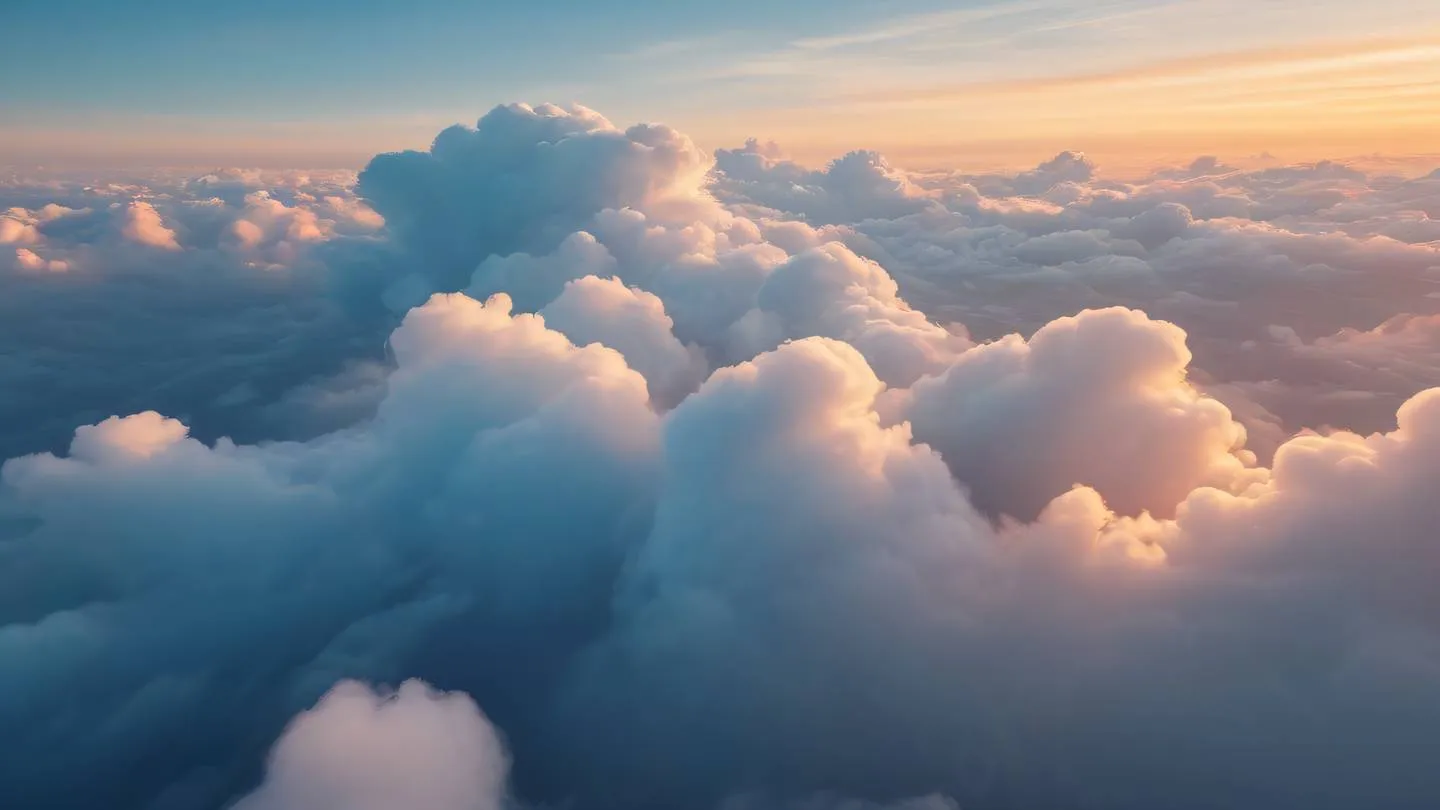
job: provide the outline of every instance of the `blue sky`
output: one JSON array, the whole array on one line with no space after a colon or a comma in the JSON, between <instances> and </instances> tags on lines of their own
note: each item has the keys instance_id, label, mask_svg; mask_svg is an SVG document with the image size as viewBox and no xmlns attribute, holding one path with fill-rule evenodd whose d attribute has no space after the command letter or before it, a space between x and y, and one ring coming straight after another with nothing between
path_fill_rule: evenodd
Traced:
<instances>
[{"instance_id":1,"label":"blue sky","mask_svg":"<svg viewBox=\"0 0 1440 810\"><path fill-rule=\"evenodd\" d=\"M5 83L0 99L33 111L103 111L238 115L354 114L356 105L381 105L385 111L413 112L502 99L533 88L579 86L623 97L606 84L643 76L644 67L624 58L712 34L741 33L751 47L780 46L795 30L841 30L870 21L880 7L907 13L945 4L799 1L779 4L748 0L720 3L631 2L608 4L570 0L522 3L443 0L334 2L265 0L226 2L68 0L41 2L9 0L4 19L8 30L5 71L23 74L25 81Z\"/></svg>"},{"instance_id":2,"label":"blue sky","mask_svg":"<svg viewBox=\"0 0 1440 810\"><path fill-rule=\"evenodd\" d=\"M215 2L67 0L8 0L2 13L7 47L0 54L3 162L76 162L354 164L378 149L418 146L444 123L472 120L493 104L514 100L584 103L620 122L660 119L678 125L708 145L729 144L749 134L778 139L802 157L823 155L848 135L918 160L959 150L1033 153L1085 145L1120 149L1123 134L1152 128L1069 101L1058 92L1029 99L995 91L997 83L1046 81L1146 72L1175 59L1264 57L1260 77L1293 76L1298 53L1311 89L1336 87L1335 70L1353 68L1357 52L1371 75L1376 61L1393 69L1360 82L1349 97L1309 97L1276 84L1285 102L1233 98L1237 77L1207 63L1169 120L1195 120L1189 131L1215 131L1216 105L1248 112L1230 135L1236 149L1267 145L1283 130L1309 131L1331 119L1348 119L1401 97L1408 106L1387 111L1423 131L1435 77L1430 75L1440 11L1424 0L1043 0L830 0L600 3L559 0L539 3L353 0ZM1173 100L1169 92L1118 104L1121 112ZM1365 146L1365 131L1334 147ZM1261 108L1290 116L1256 118ZM1306 104L1307 117L1284 112ZM1350 108L1357 92L1369 106ZM1313 65L1316 52L1332 63ZM1216 86L1233 96L1216 100Z\"/></svg>"}]
</instances>

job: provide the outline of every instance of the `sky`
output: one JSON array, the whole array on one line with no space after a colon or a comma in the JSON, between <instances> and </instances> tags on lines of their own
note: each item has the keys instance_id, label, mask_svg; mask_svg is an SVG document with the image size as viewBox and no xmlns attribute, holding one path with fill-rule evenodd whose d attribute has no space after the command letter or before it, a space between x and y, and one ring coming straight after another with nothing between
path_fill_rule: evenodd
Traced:
<instances>
[{"instance_id":1,"label":"sky","mask_svg":"<svg viewBox=\"0 0 1440 810\"><path fill-rule=\"evenodd\" d=\"M0 162L13 165L247 165L357 168L376 151L425 147L431 134L449 123L474 121L477 111L508 101L583 103L619 120L659 120L681 128L707 148L738 145L750 136L777 142L796 158L814 165L860 143L906 166L1020 167L1063 149L1083 150L1109 168L1140 167L1207 151L1237 160L1267 153L1295 160L1368 154L1410 155L1440 151L1440 6L1424 0L890 0L593 3L567 0L530 3L354 0L112 3L105 0L7 0L0 14L7 36L0 64Z\"/></svg>"}]
</instances>

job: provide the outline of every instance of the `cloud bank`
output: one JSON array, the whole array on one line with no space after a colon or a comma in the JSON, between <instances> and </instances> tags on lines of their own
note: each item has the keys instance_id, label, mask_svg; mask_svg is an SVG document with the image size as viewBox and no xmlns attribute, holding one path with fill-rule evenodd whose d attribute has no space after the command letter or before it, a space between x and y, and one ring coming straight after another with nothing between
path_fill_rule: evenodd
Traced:
<instances>
[{"instance_id":1,"label":"cloud bank","mask_svg":"<svg viewBox=\"0 0 1440 810\"><path fill-rule=\"evenodd\" d=\"M757 143L709 157L662 124L621 129L587 108L508 106L440 134L429 151L378 156L357 179L250 173L10 183L1 228L7 354L0 367L10 460L0 467L0 802L29 808L597 808L1421 807L1437 799L1440 654L1437 333L1440 256L1426 223L1440 212L1437 179L1375 176L1333 163L1238 172L1210 159L1121 183L1072 152L1015 176L906 172L863 150L810 170Z\"/></svg>"}]
</instances>

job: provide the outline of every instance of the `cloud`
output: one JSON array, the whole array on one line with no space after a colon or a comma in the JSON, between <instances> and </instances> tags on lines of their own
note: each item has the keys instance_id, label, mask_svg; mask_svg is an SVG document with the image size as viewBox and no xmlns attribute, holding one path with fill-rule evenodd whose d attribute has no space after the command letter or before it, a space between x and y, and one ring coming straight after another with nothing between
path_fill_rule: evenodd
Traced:
<instances>
[{"instance_id":1,"label":"cloud","mask_svg":"<svg viewBox=\"0 0 1440 810\"><path fill-rule=\"evenodd\" d=\"M0 213L0 245L10 245L15 246L8 261L0 261L0 270L63 272L69 269L69 263L62 259L50 259L35 250L46 242L42 231L51 222L65 216L85 212L50 203L32 211L20 206L11 207ZM0 251L1 256L10 251Z\"/></svg>"},{"instance_id":2,"label":"cloud","mask_svg":"<svg viewBox=\"0 0 1440 810\"><path fill-rule=\"evenodd\" d=\"M553 254L539 256L523 253L489 257L480 263L471 280L469 292L482 297L507 290L524 309L537 310L556 298L567 284L587 276L610 277L616 270L617 262L605 246L589 233L579 230L562 241Z\"/></svg>"},{"instance_id":3,"label":"cloud","mask_svg":"<svg viewBox=\"0 0 1440 810\"><path fill-rule=\"evenodd\" d=\"M391 810L402 807L423 807L438 810L495 810L516 805L508 790L509 757L501 737L470 698L461 692L443 693L418 680L409 680L392 692L349 680L335 685L314 707L294 717L270 752L265 780L260 787L231 806L236 810L287 810L318 807L345 807L360 810ZM728 797L721 805L726 810L745 810L783 807L795 810L953 810L955 802L937 794L912 798L885 805L823 794L791 802L778 802L753 794Z\"/></svg>"},{"instance_id":4,"label":"cloud","mask_svg":"<svg viewBox=\"0 0 1440 810\"><path fill-rule=\"evenodd\" d=\"M270 754L264 784L235 804L233 810L303 810L320 807L352 808L356 810L392 810L423 807L435 810L498 810L503 806L508 760L501 740L473 702L466 695L437 693L419 681L406 681L394 694L376 694L363 684L342 681L313 708L294 719Z\"/></svg>"},{"instance_id":5,"label":"cloud","mask_svg":"<svg viewBox=\"0 0 1440 810\"><path fill-rule=\"evenodd\" d=\"M912 183L906 174L891 167L880 153L869 151L853 151L833 161L822 171L810 171L782 157L776 147L752 140L740 149L716 151L716 168L719 174L715 186L722 199L741 200L802 216L813 224L847 223L874 218L894 218L926 209L931 204L926 191Z\"/></svg>"},{"instance_id":6,"label":"cloud","mask_svg":"<svg viewBox=\"0 0 1440 810\"><path fill-rule=\"evenodd\" d=\"M672 407L697 387L707 373L705 357L696 348L683 345L673 334L673 322L665 312L663 302L654 294L625 286L620 280L588 276L567 283L564 292L540 311L549 327L564 334L577 345L596 343L614 348L624 356L628 365L645 376L654 402Z\"/></svg>"},{"instance_id":7,"label":"cloud","mask_svg":"<svg viewBox=\"0 0 1440 810\"><path fill-rule=\"evenodd\" d=\"M907 386L925 374L939 371L954 354L970 344L964 335L953 334L929 321L900 298L895 281L875 262L863 259L839 243L830 243L801 253L773 269L756 295L756 307L731 326L732 340L743 347L733 353L740 357L752 356L788 340L812 336L830 337L846 341L861 352L886 382Z\"/></svg>"},{"instance_id":8,"label":"cloud","mask_svg":"<svg viewBox=\"0 0 1440 810\"><path fill-rule=\"evenodd\" d=\"M32 250L25 248L16 248L14 255L15 266L22 270L57 272L63 272L68 269L68 263L62 260L47 260Z\"/></svg>"},{"instance_id":9,"label":"cloud","mask_svg":"<svg viewBox=\"0 0 1440 810\"><path fill-rule=\"evenodd\" d=\"M253 747L282 718L347 674L384 680L423 649L466 655L536 632L556 646L512 651L494 686L522 694L536 676L528 671L585 636L623 559L626 539L643 526L654 487L656 418L649 408L645 382L614 351L595 344L579 349L531 315L509 316L507 301L440 297L410 314L391 339L398 365L372 423L300 444L237 445L224 439L210 447L188 437L184 424L149 412L78 430L68 456L36 455L7 461L0 476L6 509L22 523L8 531L1 646L14 665L0 674L8 699L0 708L8 727L23 728L26 751L8 749L3 780L25 802L53 795L55 772L83 755L92 779L64 791L58 802L83 805L97 799L140 805L163 793L186 794L202 805L217 804L247 780L246 761L216 752ZM188 755L168 756L170 735L203 715ZM469 640L476 620L487 626L476 649ZM75 722L91 726L76 749ZM536 487L553 490L555 498L535 500Z\"/></svg>"},{"instance_id":10,"label":"cloud","mask_svg":"<svg viewBox=\"0 0 1440 810\"><path fill-rule=\"evenodd\" d=\"M337 374L348 362L381 362L384 337L395 323L375 320L334 293L346 277L366 267L382 249L362 207L337 178L266 177L270 190L239 197L236 206L210 196L207 185L159 173L123 183L98 175L34 186L0 187L0 203L17 202L1 218L34 231L26 246L0 252L0 341L15 347L0 363L0 456L62 448L76 425L151 408L184 418L207 441L227 434L243 441L315 435L314 426L324 421L293 398L287 408L271 407L317 376ZM139 217L153 226L152 211L179 250L139 244L121 235ZM232 235L249 227L259 236L246 242Z\"/></svg>"},{"instance_id":11,"label":"cloud","mask_svg":"<svg viewBox=\"0 0 1440 810\"><path fill-rule=\"evenodd\" d=\"M363 235L383 224L374 213L352 198L332 196L319 200L304 194L292 205L287 205L264 189L248 193L243 199L243 207L229 224L221 243L237 250L249 261L269 266L291 266L299 259L301 251L306 245L334 239L338 232Z\"/></svg>"},{"instance_id":12,"label":"cloud","mask_svg":"<svg viewBox=\"0 0 1440 810\"><path fill-rule=\"evenodd\" d=\"M1095 177L1096 165L1081 153L1066 151L1028 171L1022 172L1012 177L990 177L994 196L1037 196L1051 191L1060 185L1086 183ZM989 185L982 181L981 188Z\"/></svg>"},{"instance_id":13,"label":"cloud","mask_svg":"<svg viewBox=\"0 0 1440 810\"><path fill-rule=\"evenodd\" d=\"M1329 383L1298 377L1315 365L1262 347L1273 341L1271 326L1292 329L1306 341L1345 330L1366 330L1393 317L1437 315L1440 251L1423 239L1435 192L1433 180L1373 174L1333 162L1242 171L1203 161L1180 171L1164 170L1127 183L1095 176L1061 182L1036 195L1019 195L1008 176L935 172L913 175L911 182L938 196L945 206L896 218L859 220L838 227L835 236L861 255L876 260L899 282L902 297L933 320L963 322L979 340L1030 333L1053 320L1091 307L1126 306L1175 323L1186 330L1194 356L1193 375L1209 390L1224 391L1245 417L1262 459L1290 433L1322 423L1368 431L1384 429L1385 414L1425 385L1413 385L1361 420L1314 422L1302 409L1282 408L1271 424L1250 419L1255 409L1235 396L1238 384L1284 386L1296 401Z\"/></svg>"},{"instance_id":14,"label":"cloud","mask_svg":"<svg viewBox=\"0 0 1440 810\"><path fill-rule=\"evenodd\" d=\"M1239 407L1255 410L1256 418L1280 425L1341 426L1364 433L1384 430L1394 423L1394 412L1414 393L1440 384L1440 359L1437 355L1437 316L1398 315L1371 329L1348 328L1307 341L1289 327L1273 326L1267 334L1230 353L1224 380L1208 380L1204 387Z\"/></svg>"},{"instance_id":15,"label":"cloud","mask_svg":"<svg viewBox=\"0 0 1440 810\"><path fill-rule=\"evenodd\" d=\"M975 806L1048 805L1081 799L1117 807L1214 806L1263 792L1278 803L1339 807L1362 796L1395 807L1433 792L1434 783L1391 781L1423 772L1420 748L1392 762L1363 755L1378 739L1425 748L1423 726L1390 713L1406 705L1428 717L1440 708L1421 694L1437 663L1423 572L1399 573L1427 541L1429 452L1434 391L1404 407L1399 430L1386 436L1301 438L1283 447L1270 482L1243 495L1198 488L1180 504L1175 521L1115 519L1089 489L1070 492L1050 504L1035 523L997 532L969 503L934 452L911 441L905 426L885 428L872 408L882 387L855 350L835 342L808 339L717 374L672 414L665 428L666 483L652 532L620 591L620 626L580 670L564 705L592 735L573 743L585 787L621 807L660 791L673 800L759 785L796 796L821 788L858 795L899 797L925 784ZM604 746L604 735L621 723L640 731L624 747ZM1224 786L1189 768L1201 760L1234 775ZM1319 727L1333 731L1324 746L1303 745ZM1345 771L1335 780L1315 768L1323 763ZM1385 548L1364 551L1377 530Z\"/></svg>"},{"instance_id":16,"label":"cloud","mask_svg":"<svg viewBox=\"0 0 1440 810\"><path fill-rule=\"evenodd\" d=\"M39 234L33 223L9 213L0 218L0 244L32 244L39 241ZM11 209L11 213L19 210L23 213L23 209Z\"/></svg>"},{"instance_id":17,"label":"cloud","mask_svg":"<svg viewBox=\"0 0 1440 810\"><path fill-rule=\"evenodd\" d=\"M903 413L913 424L917 438L937 449L978 506L988 512L1031 520L1051 501L1078 483L1095 488L1112 508L1124 514L1149 513L1167 515L1196 487L1242 488L1250 477L1245 465L1254 459L1243 449L1246 433L1222 404L1199 393L1184 380L1190 356L1183 331L1168 323L1151 321L1143 313L1118 308L1088 311L1046 324L1027 341L1014 336L967 351L939 375L917 382Z\"/></svg>"},{"instance_id":18,"label":"cloud","mask_svg":"<svg viewBox=\"0 0 1440 810\"><path fill-rule=\"evenodd\" d=\"M456 290L486 256L525 252L548 252L602 209L687 212L705 202L692 196L710 161L683 135L663 125L637 125L622 131L592 109L514 104L495 108L470 128L454 126L439 134L429 150L378 155L360 175L358 190L363 198L388 222L396 238L419 255L435 290Z\"/></svg>"},{"instance_id":19,"label":"cloud","mask_svg":"<svg viewBox=\"0 0 1440 810\"><path fill-rule=\"evenodd\" d=\"M1432 180L1384 177L1333 163L1242 172L1208 161L1121 183L1072 153L1013 176L907 172L861 151L813 173L757 143L711 159L666 126L616 127L589 109L509 106L441 134L429 151L377 157L352 191L343 177L234 171L6 188L14 248L69 267L63 274L4 266L0 374L7 452L0 487L0 786L23 807L284 810L297 806L858 808L1423 806L1440 792L1433 770L1440 608L1433 595L1440 399L1431 370L1437 253L1412 227L1432 210ZM178 249L121 239L140 201Z\"/></svg>"},{"instance_id":20,"label":"cloud","mask_svg":"<svg viewBox=\"0 0 1440 810\"><path fill-rule=\"evenodd\" d=\"M123 238L139 244L167 250L178 250L180 246L176 240L176 233L167 227L152 204L141 201L133 201L127 206L122 231Z\"/></svg>"}]
</instances>

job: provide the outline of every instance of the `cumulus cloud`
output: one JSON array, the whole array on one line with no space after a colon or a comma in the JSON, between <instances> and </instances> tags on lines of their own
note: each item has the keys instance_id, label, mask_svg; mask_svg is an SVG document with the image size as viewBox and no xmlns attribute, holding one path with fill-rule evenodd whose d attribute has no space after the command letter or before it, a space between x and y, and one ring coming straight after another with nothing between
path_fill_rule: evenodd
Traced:
<instances>
[{"instance_id":1,"label":"cumulus cloud","mask_svg":"<svg viewBox=\"0 0 1440 810\"><path fill-rule=\"evenodd\" d=\"M226 434L244 440L314 435L319 425L335 426L288 392L324 375L338 375L349 363L382 361L384 337L394 321L371 322L336 292L349 274L376 262L375 224L341 178L253 175L251 182L271 184L227 203L207 184L158 173L124 182L101 175L29 185L0 186L0 205L15 202L0 218L26 228L25 245L0 247L0 340L17 349L0 359L0 456L61 448L77 424L153 408L184 418L207 440ZM137 243L123 234L128 227L151 226L158 220L165 233L140 229L166 247Z\"/></svg>"},{"instance_id":2,"label":"cumulus cloud","mask_svg":"<svg viewBox=\"0 0 1440 810\"><path fill-rule=\"evenodd\" d=\"M1209 390L1225 393L1244 416L1264 458L1286 435L1313 425L1299 408L1283 408L1270 424L1250 418L1259 412L1231 382L1300 391L1316 381L1296 379L1297 371L1313 367L1279 351L1252 349L1274 341L1272 327L1291 329L1307 341L1348 329L1363 331L1398 315L1427 317L1439 312L1440 251L1423 238L1435 197L1434 179L1369 174L1333 162L1245 171L1206 161L1127 182L1104 178L1075 155L1014 176L934 172L912 175L911 182L936 196L943 205L893 218L852 220L837 227L833 236L886 268L908 302L933 320L962 322L981 340L1032 332L1052 320L1089 308L1135 307L1185 328L1194 354L1193 377ZM1063 166L1074 168L1073 176L1049 185L1035 179ZM1369 431L1385 427L1370 419L1332 424Z\"/></svg>"},{"instance_id":3,"label":"cumulus cloud","mask_svg":"<svg viewBox=\"0 0 1440 810\"><path fill-rule=\"evenodd\" d=\"M705 358L696 348L683 345L673 334L673 322L665 312L663 302L652 293L627 287L619 280L588 276L568 283L561 295L541 310L547 324L578 345L603 344L619 351L630 366L645 376L653 399L664 407L676 404L697 387L707 371Z\"/></svg>"},{"instance_id":4,"label":"cumulus cloud","mask_svg":"<svg viewBox=\"0 0 1440 810\"><path fill-rule=\"evenodd\" d=\"M363 233L382 224L374 213L363 207L355 200L331 196L319 201L308 195L302 195L290 206L265 190L256 190L244 196L242 208L230 223L224 241L238 250L250 261L261 260L269 266L291 266L298 260L301 251L307 243L323 242L334 238L339 230L348 226L351 233Z\"/></svg>"},{"instance_id":5,"label":"cumulus cloud","mask_svg":"<svg viewBox=\"0 0 1440 810\"><path fill-rule=\"evenodd\" d=\"M592 109L514 104L495 108L470 128L454 126L439 134L428 152L411 151L377 156L359 177L359 193L388 222L394 235L422 257L425 272L440 291L458 289L475 266L490 255L549 251L601 210L625 208L686 214L704 202L693 195L710 162L685 135L660 125L637 125L622 131Z\"/></svg>"},{"instance_id":6,"label":"cumulus cloud","mask_svg":"<svg viewBox=\"0 0 1440 810\"><path fill-rule=\"evenodd\" d=\"M1211 160L1120 182L1071 152L1020 174L910 173L860 151L813 172L756 143L711 157L664 125L619 128L587 108L511 105L441 134L428 151L378 156L358 179L240 171L7 188L6 247L68 270L3 265L0 339L25 350L0 356L7 455L0 480L0 786L17 807L284 810L301 807L850 808L1427 806L1436 795L1440 607L1434 596L1440 401L1434 370L1437 249L1426 241L1434 178L1386 178L1334 163L1240 171Z\"/></svg>"},{"instance_id":7,"label":"cumulus cloud","mask_svg":"<svg viewBox=\"0 0 1440 810\"><path fill-rule=\"evenodd\" d=\"M925 374L939 371L956 352L970 344L964 335L953 334L928 320L899 297L897 284L877 263L860 257L839 243L831 243L800 253L771 271L756 295L756 307L731 326L732 340L740 346L735 355L749 357L787 340L812 336L830 337L846 341L860 351L886 382L907 386Z\"/></svg>"},{"instance_id":8,"label":"cumulus cloud","mask_svg":"<svg viewBox=\"0 0 1440 810\"><path fill-rule=\"evenodd\" d=\"M939 375L919 381L909 393L905 416L913 422L917 438L938 449L978 506L992 513L1031 520L1053 499L1079 483L1097 489L1113 509L1126 514L1151 513L1168 515L1196 487L1243 488L1252 457L1243 449L1246 433L1222 404L1199 393L1184 380L1190 356L1183 331L1169 323L1151 321L1142 313L1118 308L1087 311L1048 323L1027 340L1012 336L965 353Z\"/></svg>"},{"instance_id":9,"label":"cumulus cloud","mask_svg":"<svg viewBox=\"0 0 1440 810\"><path fill-rule=\"evenodd\" d=\"M1079 190L1078 186L1094 179L1096 172L1095 164L1079 152L1065 151L1029 170L1013 175L992 175L975 177L970 181L987 196L1002 197L1053 195L1069 196Z\"/></svg>"},{"instance_id":10,"label":"cumulus cloud","mask_svg":"<svg viewBox=\"0 0 1440 810\"><path fill-rule=\"evenodd\" d=\"M394 694L376 694L363 684L343 681L326 694L314 708L295 718L270 753L264 784L232 806L234 810L306 810L329 807L357 810L398 810L405 807L432 810L498 810L503 806L508 760L502 743L482 713L466 695L436 693L420 681L406 681Z\"/></svg>"},{"instance_id":11,"label":"cumulus cloud","mask_svg":"<svg viewBox=\"0 0 1440 810\"><path fill-rule=\"evenodd\" d=\"M39 234L33 223L23 218L23 209L12 209L5 215L0 217L0 243L9 245L18 244L31 244L39 240ZM16 211L20 211L22 216L12 215Z\"/></svg>"},{"instance_id":12,"label":"cumulus cloud","mask_svg":"<svg viewBox=\"0 0 1440 810\"><path fill-rule=\"evenodd\" d=\"M215 746L251 745L242 715L266 725L346 674L383 679L411 655L432 625L471 615L490 628L479 649L530 633L552 634L562 649L602 611L630 534L643 524L653 489L656 426L643 379L613 350L597 345L578 348L533 315L511 316L503 296L489 303L441 297L412 313L392 338L398 368L370 426L298 444L208 446L188 437L184 424L149 412L78 430L67 456L37 455L12 460L3 467L3 499L17 526L7 524L3 647L6 727L25 728L30 754L10 750L1 780L29 803L52 794L56 772L74 757L74 721L97 724L83 742L94 779L65 792L62 802L137 802L171 791L213 805L246 778L235 762L211 760ZM549 648L513 652L498 681L523 690ZM192 735L192 755L165 757L166 737L206 706L213 723ZM465 630L432 648L476 655ZM238 681L250 681L263 709L229 690ZM203 592L217 609L173 612ZM59 576L54 589L31 578L42 572ZM536 488L552 488L556 498L535 499Z\"/></svg>"},{"instance_id":13,"label":"cumulus cloud","mask_svg":"<svg viewBox=\"0 0 1440 810\"><path fill-rule=\"evenodd\" d=\"M8 261L0 261L0 271L9 270L63 272L69 268L69 264L65 259L49 258L41 253L50 253L48 246L44 248L45 238L43 232L51 222L71 214L86 213L53 203L48 203L33 211L16 205L0 213L0 245L14 246L12 251L0 251L0 257L9 252Z\"/></svg>"},{"instance_id":14,"label":"cumulus cloud","mask_svg":"<svg viewBox=\"0 0 1440 810\"><path fill-rule=\"evenodd\" d=\"M165 225L160 215L151 203L140 201L133 201L125 209L125 214L122 226L122 235L127 239L142 245L168 250L178 250L180 246L176 240L176 233Z\"/></svg>"},{"instance_id":15,"label":"cumulus cloud","mask_svg":"<svg viewBox=\"0 0 1440 810\"><path fill-rule=\"evenodd\" d=\"M881 154L871 151L854 151L834 160L822 170L812 172L782 157L773 145L766 146L752 140L741 149L716 151L717 191L724 198L739 200L798 215L815 224L849 223L872 218L893 218L923 210L929 206L932 194L913 183L905 173L892 167Z\"/></svg>"},{"instance_id":16,"label":"cumulus cloud","mask_svg":"<svg viewBox=\"0 0 1440 810\"><path fill-rule=\"evenodd\" d=\"M1390 782L1391 776L1424 772L1419 749L1384 763L1360 754L1377 739L1424 748L1422 727L1387 712L1407 704L1432 717L1438 706L1418 696L1436 663L1432 638L1421 652L1337 629L1381 623L1404 638L1431 638L1422 572L1395 579L1422 539L1430 507L1415 502L1434 480L1424 461L1433 392L1405 406L1399 430L1387 436L1300 439L1282 449L1272 481L1243 495L1198 488L1170 521L1115 519L1090 489L1054 500L1035 523L996 533L954 484L937 454L911 441L904 426L884 428L872 408L881 385L856 352L841 343L801 341L715 376L677 409L665 427L667 487L657 508L655 526L621 590L622 630L593 652L564 703L597 730L647 717L646 734L625 747L605 747L601 730L576 745L589 788L710 796L751 782L800 796L818 788L892 797L930 785L978 806L1053 805L1080 797L1109 806L1214 806L1262 792L1282 803L1343 807L1339 793L1398 806L1434 791L1433 782ZM1354 594L1397 581L1409 598L1366 600L1364 610L1334 594ZM1224 768L1236 780L1222 787L1190 767L1196 759ZM1347 729L1318 750L1302 745L1317 726ZM1365 553L1370 522L1396 547ZM1312 770L1322 762L1345 771L1337 782ZM1365 555L1364 571L1340 565L1351 552ZM1362 705L1387 714L1386 726L1366 718ZM619 792L612 802L621 807L645 794ZM1271 589L1296 577L1282 596Z\"/></svg>"},{"instance_id":17,"label":"cumulus cloud","mask_svg":"<svg viewBox=\"0 0 1440 810\"><path fill-rule=\"evenodd\" d=\"M578 231L565 239L553 253L538 256L524 253L488 257L479 265L470 282L469 292L482 297L504 291L527 310L539 309L558 296L565 285L586 276L609 277L616 271L617 263L606 247L588 232Z\"/></svg>"},{"instance_id":18,"label":"cumulus cloud","mask_svg":"<svg viewBox=\"0 0 1440 810\"><path fill-rule=\"evenodd\" d=\"M58 272L63 272L68 269L68 263L62 260L48 260L30 249L24 248L16 248L14 255L15 265L20 269L24 270Z\"/></svg>"}]
</instances>

